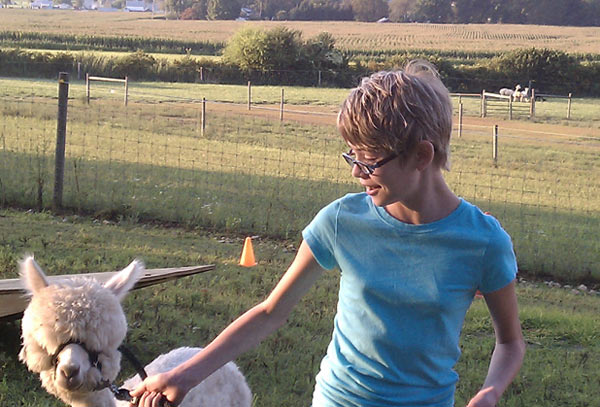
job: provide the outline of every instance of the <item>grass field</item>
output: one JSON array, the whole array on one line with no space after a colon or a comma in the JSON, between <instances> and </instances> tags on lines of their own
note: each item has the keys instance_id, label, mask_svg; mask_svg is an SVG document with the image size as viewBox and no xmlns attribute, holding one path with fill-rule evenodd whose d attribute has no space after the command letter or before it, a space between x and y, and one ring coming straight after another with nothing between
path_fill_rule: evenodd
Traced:
<instances>
[{"instance_id":1,"label":"grass field","mask_svg":"<svg viewBox=\"0 0 600 407\"><path fill-rule=\"evenodd\" d=\"M281 25L300 30L305 38L310 38L324 31L330 32L336 40L336 44L342 49L362 51L403 49L452 50L464 52L492 52L534 47L556 49L571 53L600 53L600 27L558 27L518 25L486 24L455 25L449 24L386 24L350 22L302 22L298 21L286 22L256 21L247 22L225 21L178 21L153 18L151 13L105 13L93 12L2 9L0 13L0 27L4 30L54 33L89 34L109 36L139 36L220 42L225 42L238 30L247 26L270 28Z\"/></svg>"},{"instance_id":2,"label":"grass field","mask_svg":"<svg viewBox=\"0 0 600 407\"><path fill-rule=\"evenodd\" d=\"M72 78L67 133L67 159L64 203L68 210L59 215L50 213L56 127L56 82L0 78L0 278L15 278L17 260L29 251L51 275L116 270L141 256L150 268L215 263L215 271L136 291L124 301L130 328L127 341L145 362L175 346L204 345L242 311L265 298L292 259L299 240L299 231L320 207L348 191L359 190L339 156L344 147L334 127L336 110L348 89L285 88L285 121L278 122L279 87L252 88L253 109L248 111L246 86L151 83L130 83L130 104L123 108L121 86L93 85L91 104L86 106L84 84ZM466 121L461 138L453 138L452 171L446 174L449 184L462 196L494 214L513 237L522 278L517 287L521 318L528 349L523 369L498 407L596 407L600 373L600 295L570 288L550 288L541 281L551 279L575 287L581 283L600 288L600 178L600 103L592 99L574 99L572 120L565 120L566 101L555 99L538 104L536 121L508 120L502 116L478 119L478 99L465 98ZM255 395L254 407L306 406L310 403L315 374L330 338L339 278L336 271L324 275L299 305L284 328L238 360ZM383 49L388 47L466 50L480 52L540 44L570 52L600 52L597 28L543 27L526 26L326 23L341 47ZM0 9L0 26L4 30L162 36L223 41L245 24L278 25L273 22L244 23L153 20L148 14L122 13L82 13ZM17 324L0 323L0 407L62 405L40 388L38 379L17 360L21 331ZM462 407L481 385L495 339L484 302L476 299L469 311L461 338L462 357L456 368L460 376L455 404ZM237 266L245 235L253 235L258 266L248 269ZM491 127L500 124L500 148L497 163L491 159ZM323 24L293 22L308 37L318 34ZM206 132L201 131L199 100L208 99ZM134 370L124 362L122 379ZM38 208L26 212L8 207Z\"/></svg>"},{"instance_id":3,"label":"grass field","mask_svg":"<svg viewBox=\"0 0 600 407\"><path fill-rule=\"evenodd\" d=\"M209 234L201 230L172 228L126 222L98 222L89 218L70 215L58 217L48 213L30 213L0 209L0 278L16 278L16 262L24 252L33 252L41 265L50 274L118 270L140 255L150 268L169 267L199 264L216 264L216 269L204 274L135 291L124 301L129 323L128 344L144 362L175 346L206 344L229 322L250 306L266 297L291 260L298 241L296 237L288 241L254 238L254 247L259 265L250 269L237 266L243 243L241 235ZM565 407L595 407L598 382L600 378L600 296L573 292L567 288L550 288L545 285L520 281L517 287L521 318L528 349L521 372L498 407L560 406ZM298 306L285 326L256 349L239 358L238 363L246 376L255 396L254 407L307 406L310 402L315 374L330 337L338 284L338 272L332 271L323 276ZM0 402L2 406L60 407L59 403L40 388L38 378L16 359L20 344L18 324L0 323ZM475 300L467 316L461 339L462 357L456 368L461 377L457 389L456 406L463 406L481 385L494 342L489 316L482 300ZM134 371L129 364L123 363L122 380Z\"/></svg>"},{"instance_id":4,"label":"grass field","mask_svg":"<svg viewBox=\"0 0 600 407\"><path fill-rule=\"evenodd\" d=\"M69 209L111 218L150 219L225 230L284 237L295 236L322 206L345 193L358 190L339 155L344 147L334 127L334 100L347 90L290 89L290 109L310 110L306 104L321 106L322 115L299 115L293 120L278 121L278 111L258 110L271 104L280 89L256 87L252 99L267 101L249 111L244 102L247 93L244 87L154 84L132 84L130 105L123 110L120 90L110 93L94 86L90 106L84 103L83 84L75 83L73 89L69 118L65 203ZM598 132L595 115L584 113L577 121L581 128L488 118L466 122L462 138L455 138L452 152L453 168L446 177L456 192L495 214L514 238L521 269L533 276L550 276L561 281L600 282L600 243L596 237L600 219L600 187L597 177L589 177L600 169ZM1 111L4 117L0 134L5 175L13 168L24 169L16 175L1 178L3 202L26 207L48 207L52 200L55 101L36 95L53 94L56 85L44 80L33 93L29 82L6 80L5 88L15 84L14 98L6 97ZM499 161L494 164L491 155L491 127L500 122ZM212 102L207 105L206 133L202 134L199 99L205 95L230 104Z\"/></svg>"}]
</instances>

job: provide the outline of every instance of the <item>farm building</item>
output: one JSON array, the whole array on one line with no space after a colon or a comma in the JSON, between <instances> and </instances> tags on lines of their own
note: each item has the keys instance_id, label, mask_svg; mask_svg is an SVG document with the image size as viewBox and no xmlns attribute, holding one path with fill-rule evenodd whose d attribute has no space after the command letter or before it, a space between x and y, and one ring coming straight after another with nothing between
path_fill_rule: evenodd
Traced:
<instances>
[{"instance_id":1,"label":"farm building","mask_svg":"<svg viewBox=\"0 0 600 407\"><path fill-rule=\"evenodd\" d=\"M35 9L51 9L53 6L53 2L50 0L35 0L30 4L30 8Z\"/></svg>"},{"instance_id":2,"label":"farm building","mask_svg":"<svg viewBox=\"0 0 600 407\"><path fill-rule=\"evenodd\" d=\"M152 8L143 1L131 0L133 1L127 1L124 9L125 11L134 12L143 12L152 11Z\"/></svg>"}]
</instances>

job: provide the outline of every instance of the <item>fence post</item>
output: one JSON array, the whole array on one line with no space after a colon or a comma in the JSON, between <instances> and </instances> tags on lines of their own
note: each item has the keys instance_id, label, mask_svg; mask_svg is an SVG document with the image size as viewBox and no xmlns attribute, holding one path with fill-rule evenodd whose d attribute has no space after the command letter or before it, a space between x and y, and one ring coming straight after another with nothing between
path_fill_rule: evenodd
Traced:
<instances>
[{"instance_id":1,"label":"fence post","mask_svg":"<svg viewBox=\"0 0 600 407\"><path fill-rule=\"evenodd\" d=\"M204 96L202 99L201 119L201 134L203 138L205 133L206 119L206 100Z\"/></svg>"},{"instance_id":2,"label":"fence post","mask_svg":"<svg viewBox=\"0 0 600 407\"><path fill-rule=\"evenodd\" d=\"M480 109L481 117L484 118L486 117L486 103L485 90L486 89L482 90L481 99L481 105Z\"/></svg>"},{"instance_id":3,"label":"fence post","mask_svg":"<svg viewBox=\"0 0 600 407\"><path fill-rule=\"evenodd\" d=\"M64 72L60 72L58 82L58 104L57 127L57 136L55 156L55 177L54 184L53 209L57 210L62 207L63 185L64 178L65 156L66 133L67 115L68 100L69 80L69 74Z\"/></svg>"},{"instance_id":4,"label":"fence post","mask_svg":"<svg viewBox=\"0 0 600 407\"><path fill-rule=\"evenodd\" d=\"M322 81L322 73L320 69L318 72L318 87L321 87Z\"/></svg>"},{"instance_id":5,"label":"fence post","mask_svg":"<svg viewBox=\"0 0 600 407\"><path fill-rule=\"evenodd\" d=\"M459 102L458 121L458 137L461 138L462 136L462 132L463 112L463 103L461 102ZM460 96L459 99L460 101Z\"/></svg>"},{"instance_id":6,"label":"fence post","mask_svg":"<svg viewBox=\"0 0 600 407\"><path fill-rule=\"evenodd\" d=\"M248 110L251 110L251 81L248 81Z\"/></svg>"},{"instance_id":7,"label":"fence post","mask_svg":"<svg viewBox=\"0 0 600 407\"><path fill-rule=\"evenodd\" d=\"M128 78L129 77L125 76L125 90L124 101L124 105L127 106L128 104Z\"/></svg>"},{"instance_id":8,"label":"fence post","mask_svg":"<svg viewBox=\"0 0 600 407\"><path fill-rule=\"evenodd\" d=\"M77 62L77 79L80 80L81 78L81 62Z\"/></svg>"},{"instance_id":9,"label":"fence post","mask_svg":"<svg viewBox=\"0 0 600 407\"><path fill-rule=\"evenodd\" d=\"M569 120L571 115L571 107L572 97L572 93L569 93L568 96L568 101L567 116L567 120Z\"/></svg>"},{"instance_id":10,"label":"fence post","mask_svg":"<svg viewBox=\"0 0 600 407\"><path fill-rule=\"evenodd\" d=\"M494 125L493 130L493 158L495 166L497 164L498 148L498 125Z\"/></svg>"},{"instance_id":11,"label":"fence post","mask_svg":"<svg viewBox=\"0 0 600 407\"><path fill-rule=\"evenodd\" d=\"M508 102L509 106L509 120L512 120L513 114L513 105L512 96L509 96Z\"/></svg>"},{"instance_id":12,"label":"fence post","mask_svg":"<svg viewBox=\"0 0 600 407\"><path fill-rule=\"evenodd\" d=\"M284 88L282 88L281 91L280 109L280 121L283 121L284 105Z\"/></svg>"},{"instance_id":13,"label":"fence post","mask_svg":"<svg viewBox=\"0 0 600 407\"><path fill-rule=\"evenodd\" d=\"M535 116L535 89L532 88L531 91L530 110L530 118L534 118Z\"/></svg>"},{"instance_id":14,"label":"fence post","mask_svg":"<svg viewBox=\"0 0 600 407\"><path fill-rule=\"evenodd\" d=\"M90 100L90 88L89 73L86 73L86 103L89 104Z\"/></svg>"},{"instance_id":15,"label":"fence post","mask_svg":"<svg viewBox=\"0 0 600 407\"><path fill-rule=\"evenodd\" d=\"M199 68L200 80L202 82L204 82L203 67L201 67Z\"/></svg>"}]
</instances>

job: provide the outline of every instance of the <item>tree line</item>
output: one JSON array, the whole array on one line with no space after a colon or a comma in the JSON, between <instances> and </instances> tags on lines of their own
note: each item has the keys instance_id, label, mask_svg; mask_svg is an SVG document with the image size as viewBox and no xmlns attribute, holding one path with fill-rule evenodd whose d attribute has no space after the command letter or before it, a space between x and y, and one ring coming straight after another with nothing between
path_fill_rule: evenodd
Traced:
<instances>
[{"instance_id":1,"label":"tree line","mask_svg":"<svg viewBox=\"0 0 600 407\"><path fill-rule=\"evenodd\" d=\"M393 22L471 23L503 23L549 25L600 26L600 0L165 0L165 7L170 17L184 19L235 19L241 16L251 19L290 20L338 20L377 21L383 18Z\"/></svg>"}]
</instances>

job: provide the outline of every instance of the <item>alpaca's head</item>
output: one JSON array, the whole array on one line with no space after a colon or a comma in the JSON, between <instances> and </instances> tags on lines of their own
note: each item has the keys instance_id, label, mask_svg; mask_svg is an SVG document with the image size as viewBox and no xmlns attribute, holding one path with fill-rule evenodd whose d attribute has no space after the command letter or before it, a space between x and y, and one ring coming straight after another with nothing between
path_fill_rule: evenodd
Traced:
<instances>
[{"instance_id":1,"label":"alpaca's head","mask_svg":"<svg viewBox=\"0 0 600 407\"><path fill-rule=\"evenodd\" d=\"M125 337L127 328L126 321L120 302L140 277L145 265L137 259L103 285L92 278L66 278L54 284L49 284L48 279L31 255L20 263L21 278L32 298L22 318L22 333L23 345L19 357L28 367L32 371L40 374L43 387L49 392L70 404L89 398L91 393L99 389L108 382L114 381L120 369L120 353L117 349Z\"/></svg>"}]
</instances>

